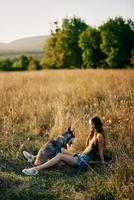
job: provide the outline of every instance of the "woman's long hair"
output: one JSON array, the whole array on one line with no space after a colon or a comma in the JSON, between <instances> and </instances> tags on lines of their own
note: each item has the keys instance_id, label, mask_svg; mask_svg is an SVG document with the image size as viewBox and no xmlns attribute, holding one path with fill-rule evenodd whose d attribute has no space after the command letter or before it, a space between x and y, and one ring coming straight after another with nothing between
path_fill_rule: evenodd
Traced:
<instances>
[{"instance_id":1,"label":"woman's long hair","mask_svg":"<svg viewBox=\"0 0 134 200\"><path fill-rule=\"evenodd\" d=\"M96 116L97 117L92 118L91 121L92 121L94 125L96 130L97 130L98 133L103 133L104 131L103 130L103 126L100 118Z\"/></svg>"},{"instance_id":2,"label":"woman's long hair","mask_svg":"<svg viewBox=\"0 0 134 200\"><path fill-rule=\"evenodd\" d=\"M104 138L104 146L105 144L105 137L102 123L100 118L96 116L97 117L92 118L91 120L94 125L97 132L102 134ZM86 147L88 145L90 140L91 140L94 135L94 131L91 131L89 136L86 142Z\"/></svg>"}]
</instances>

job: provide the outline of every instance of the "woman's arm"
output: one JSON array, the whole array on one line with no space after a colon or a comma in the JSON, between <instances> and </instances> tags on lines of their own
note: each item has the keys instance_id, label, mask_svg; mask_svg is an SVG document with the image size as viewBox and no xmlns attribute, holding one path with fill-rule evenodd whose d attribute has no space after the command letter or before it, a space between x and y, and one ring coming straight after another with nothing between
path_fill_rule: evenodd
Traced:
<instances>
[{"instance_id":1,"label":"woman's arm","mask_svg":"<svg viewBox=\"0 0 134 200\"><path fill-rule=\"evenodd\" d=\"M102 135L100 134L97 135L99 150L99 155L102 162L103 163L105 163L104 156L103 151L104 153L104 139Z\"/></svg>"},{"instance_id":2,"label":"woman's arm","mask_svg":"<svg viewBox=\"0 0 134 200\"><path fill-rule=\"evenodd\" d=\"M89 143L90 136L88 136L86 140L85 147L87 147Z\"/></svg>"}]
</instances>

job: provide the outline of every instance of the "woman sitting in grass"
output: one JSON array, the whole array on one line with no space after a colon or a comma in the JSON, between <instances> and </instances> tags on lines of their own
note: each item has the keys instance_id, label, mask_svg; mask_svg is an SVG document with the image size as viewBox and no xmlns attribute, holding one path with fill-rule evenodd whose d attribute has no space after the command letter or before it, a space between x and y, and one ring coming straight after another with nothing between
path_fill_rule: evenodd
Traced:
<instances>
[{"instance_id":1,"label":"woman sitting in grass","mask_svg":"<svg viewBox=\"0 0 134 200\"><path fill-rule=\"evenodd\" d=\"M82 169L88 166L88 162L93 161L99 159L103 164L105 163L104 158L104 154L103 154L105 143L105 137L104 135L102 123L99 117L95 117L90 120L89 119L90 133L86 142L86 146L85 150L81 153L76 154L76 153L69 152L63 148L62 149L61 153L59 153L53 158L49 160L43 164L30 168L26 169L23 169L22 172L27 175L32 176L36 175L40 172L38 171L44 170L53 166L57 164L61 161L63 161L71 166L77 167L81 169Z\"/></svg>"}]
</instances>

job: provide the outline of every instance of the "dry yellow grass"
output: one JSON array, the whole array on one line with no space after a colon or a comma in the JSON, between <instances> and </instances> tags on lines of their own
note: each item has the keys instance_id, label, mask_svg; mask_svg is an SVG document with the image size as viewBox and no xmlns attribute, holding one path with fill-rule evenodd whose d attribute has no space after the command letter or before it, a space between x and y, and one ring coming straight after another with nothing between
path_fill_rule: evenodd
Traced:
<instances>
[{"instance_id":1,"label":"dry yellow grass","mask_svg":"<svg viewBox=\"0 0 134 200\"><path fill-rule=\"evenodd\" d=\"M81 195L81 199L93 199L93 197L97 199L96 194L99 194L99 180L105 184L100 186L102 193L105 193L105 185L113 196L110 199L133 199L133 180L132 176L133 172L133 155L134 149L133 145L134 121L134 70L63 70L59 71L53 70L47 71L31 72L0 73L0 147L1 157L9 160L11 156L16 160L21 158L17 155L21 149L27 146L32 151L36 152L40 145L50 138L62 133L64 131L70 126L75 128L76 138L72 147L72 150L79 151L83 149L88 131L88 119L96 115L102 119L106 136L107 147L108 151L112 151L114 155L114 161L108 164L108 175L105 177L98 175L88 182L89 188L93 188L97 185L95 190L86 189ZM79 194L77 192L72 194L72 199L78 199ZM101 199L106 199L102 197Z\"/></svg>"}]
</instances>

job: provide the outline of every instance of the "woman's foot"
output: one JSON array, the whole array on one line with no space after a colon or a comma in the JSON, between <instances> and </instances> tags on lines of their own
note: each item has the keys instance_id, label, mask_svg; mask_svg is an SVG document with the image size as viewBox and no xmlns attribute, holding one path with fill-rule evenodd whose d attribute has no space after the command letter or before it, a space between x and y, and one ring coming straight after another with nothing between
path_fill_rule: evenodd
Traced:
<instances>
[{"instance_id":1,"label":"woman's foot","mask_svg":"<svg viewBox=\"0 0 134 200\"><path fill-rule=\"evenodd\" d=\"M36 176L39 172L34 166L33 168L23 169L22 171L25 175L32 176Z\"/></svg>"},{"instance_id":2,"label":"woman's foot","mask_svg":"<svg viewBox=\"0 0 134 200\"><path fill-rule=\"evenodd\" d=\"M33 155L26 151L24 151L22 152L24 157L26 158L29 163L33 163L35 159L35 157Z\"/></svg>"}]
</instances>

